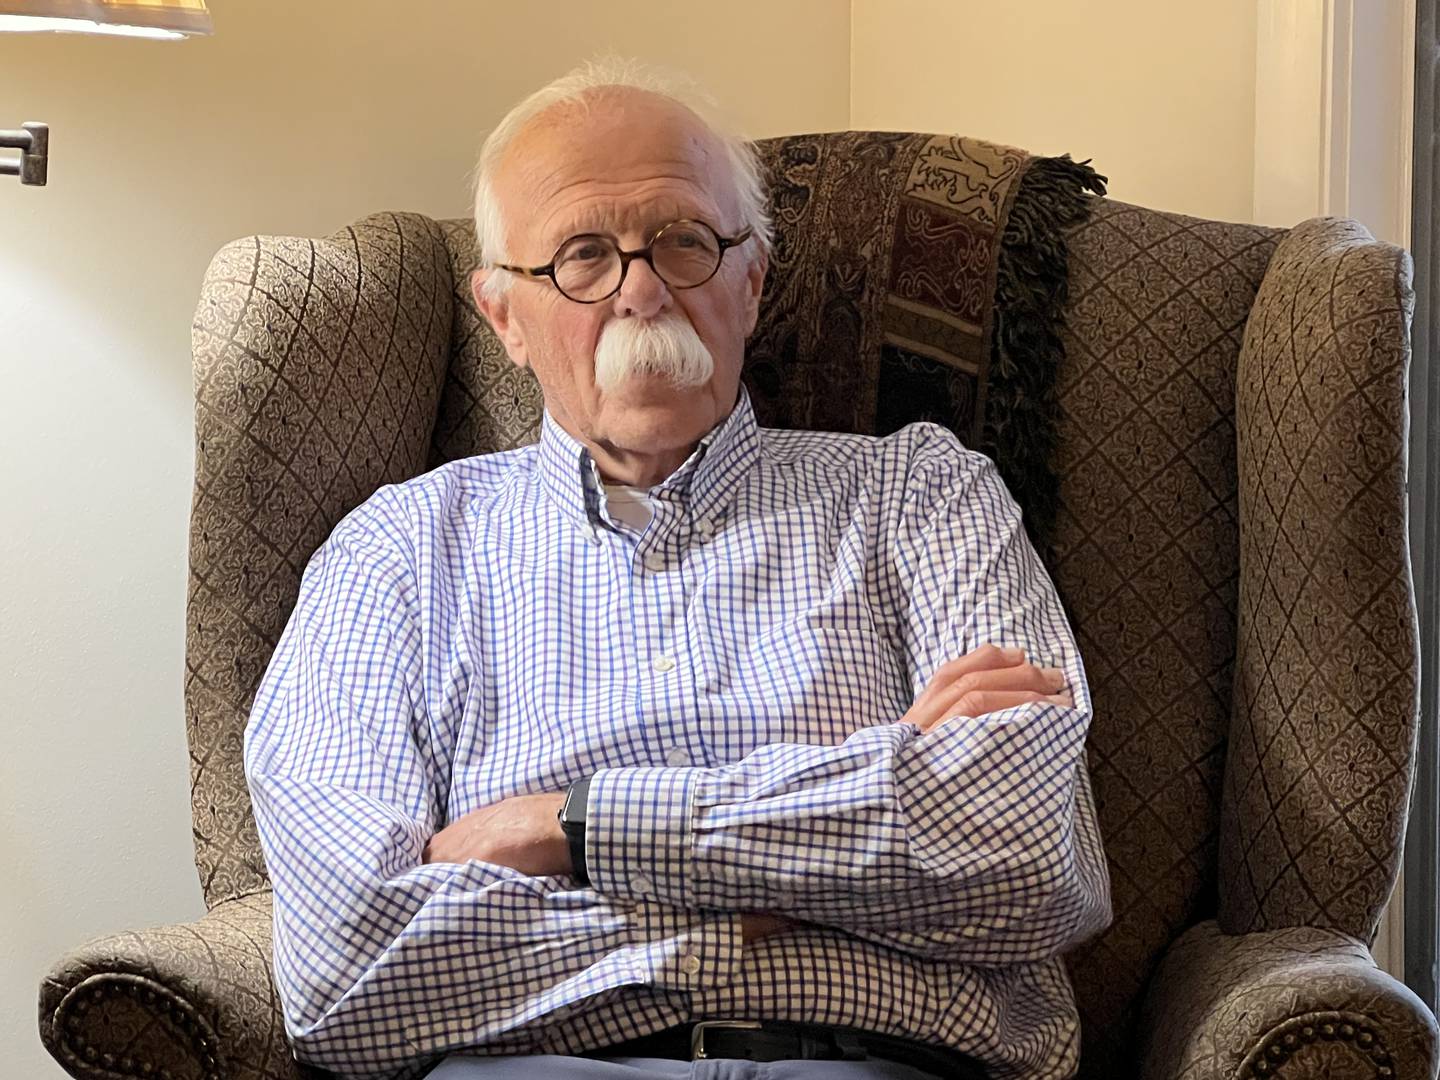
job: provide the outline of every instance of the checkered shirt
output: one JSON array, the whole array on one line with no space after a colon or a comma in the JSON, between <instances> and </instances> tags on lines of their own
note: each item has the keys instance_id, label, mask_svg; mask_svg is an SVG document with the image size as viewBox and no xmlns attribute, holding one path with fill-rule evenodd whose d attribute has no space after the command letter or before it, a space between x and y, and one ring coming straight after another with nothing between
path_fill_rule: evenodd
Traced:
<instances>
[{"instance_id":1,"label":"checkered shirt","mask_svg":"<svg viewBox=\"0 0 1440 1080\"><path fill-rule=\"evenodd\" d=\"M1060 953L1109 922L1109 884L1083 752L1092 703L1068 620L993 464L935 424L913 424L887 438L759 428L743 389L737 407L652 494L654 520L639 532L610 517L593 460L547 413L537 445L455 461L407 482L382 488L338 525L305 570L297 603L256 696L245 737L245 768L274 892L274 971L296 1058L350 1076L411 1077L446 1053L577 1053L694 1020L770 1018L852 1026L946 1045L982 1059L995 1077L1069 1077L1077 1065L1079 1021ZM586 851L591 887L481 862L422 864L431 835L470 810L519 794L559 791L590 776ZM921 730L900 720L940 664L990 641L1064 670L1076 705L1035 704ZM788 915L798 928L742 944L740 912Z\"/></svg>"}]
</instances>

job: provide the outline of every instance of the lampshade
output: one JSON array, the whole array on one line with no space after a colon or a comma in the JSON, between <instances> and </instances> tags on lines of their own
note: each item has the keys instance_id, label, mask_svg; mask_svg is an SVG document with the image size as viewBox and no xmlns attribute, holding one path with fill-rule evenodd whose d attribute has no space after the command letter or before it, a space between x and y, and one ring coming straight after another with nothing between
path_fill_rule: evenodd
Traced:
<instances>
[{"instance_id":1,"label":"lampshade","mask_svg":"<svg viewBox=\"0 0 1440 1080\"><path fill-rule=\"evenodd\" d=\"M0 0L0 31L59 31L120 34L151 37L170 38L213 33L213 25L204 0Z\"/></svg>"}]
</instances>

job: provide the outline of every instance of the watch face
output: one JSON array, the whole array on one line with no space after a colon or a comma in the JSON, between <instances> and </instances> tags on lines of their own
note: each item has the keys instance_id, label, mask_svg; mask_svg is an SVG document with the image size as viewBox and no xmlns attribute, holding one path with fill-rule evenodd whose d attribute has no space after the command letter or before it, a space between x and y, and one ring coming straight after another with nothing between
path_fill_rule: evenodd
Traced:
<instances>
[{"instance_id":1,"label":"watch face","mask_svg":"<svg viewBox=\"0 0 1440 1080\"><path fill-rule=\"evenodd\" d=\"M588 794L588 784L573 784L568 788L566 799L562 807L561 814L562 823L569 824L579 824L584 822L586 811L586 798Z\"/></svg>"}]
</instances>

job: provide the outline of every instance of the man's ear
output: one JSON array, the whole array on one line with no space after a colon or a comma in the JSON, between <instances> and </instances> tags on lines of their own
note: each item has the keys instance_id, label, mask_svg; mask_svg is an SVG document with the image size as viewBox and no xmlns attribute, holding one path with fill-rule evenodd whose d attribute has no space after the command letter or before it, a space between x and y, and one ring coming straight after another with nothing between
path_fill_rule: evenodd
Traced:
<instances>
[{"instance_id":1,"label":"man's ear","mask_svg":"<svg viewBox=\"0 0 1440 1080\"><path fill-rule=\"evenodd\" d=\"M513 363L522 368L528 367L528 356L522 331L510 316L508 291L497 295L487 295L483 287L490 274L505 272L481 267L471 272L470 285L477 307L501 341Z\"/></svg>"},{"instance_id":2,"label":"man's ear","mask_svg":"<svg viewBox=\"0 0 1440 1080\"><path fill-rule=\"evenodd\" d=\"M750 263L746 272L746 293L744 299L745 335L747 339L754 330L758 320L759 305L768 268L768 254L762 250Z\"/></svg>"}]
</instances>

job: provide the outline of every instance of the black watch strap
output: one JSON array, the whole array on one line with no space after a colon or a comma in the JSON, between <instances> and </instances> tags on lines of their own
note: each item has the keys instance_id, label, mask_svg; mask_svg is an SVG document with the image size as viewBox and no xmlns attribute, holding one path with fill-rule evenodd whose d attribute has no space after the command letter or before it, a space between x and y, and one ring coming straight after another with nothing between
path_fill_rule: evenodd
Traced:
<instances>
[{"instance_id":1,"label":"black watch strap","mask_svg":"<svg viewBox=\"0 0 1440 1080\"><path fill-rule=\"evenodd\" d=\"M572 783L567 790L566 797L558 815L559 821L567 839L571 858L573 875L579 884L588 886L590 882L585 857L586 814L590 779L586 778Z\"/></svg>"}]
</instances>

